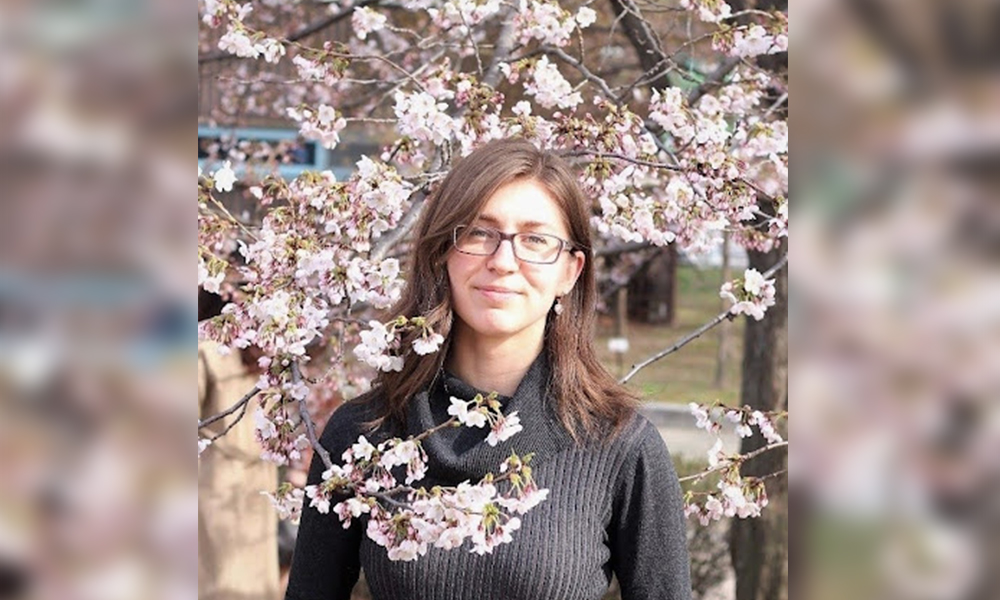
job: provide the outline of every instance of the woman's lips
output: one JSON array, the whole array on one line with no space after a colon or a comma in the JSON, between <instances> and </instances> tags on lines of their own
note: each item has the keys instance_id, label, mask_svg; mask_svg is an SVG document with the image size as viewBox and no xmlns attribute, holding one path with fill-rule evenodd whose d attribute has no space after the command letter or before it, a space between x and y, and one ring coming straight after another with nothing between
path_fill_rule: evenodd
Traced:
<instances>
[{"instance_id":1,"label":"woman's lips","mask_svg":"<svg viewBox=\"0 0 1000 600\"><path fill-rule=\"evenodd\" d=\"M480 287L475 288L478 292L488 299L495 301L505 301L515 297L518 293L510 289L488 286Z\"/></svg>"}]
</instances>

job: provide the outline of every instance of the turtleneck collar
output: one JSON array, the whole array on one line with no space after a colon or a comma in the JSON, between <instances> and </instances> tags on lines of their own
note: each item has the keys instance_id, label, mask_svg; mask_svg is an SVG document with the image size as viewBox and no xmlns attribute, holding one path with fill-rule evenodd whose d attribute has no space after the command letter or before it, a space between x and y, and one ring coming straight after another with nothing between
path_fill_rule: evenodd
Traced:
<instances>
[{"instance_id":1,"label":"turtleneck collar","mask_svg":"<svg viewBox=\"0 0 1000 600\"><path fill-rule=\"evenodd\" d=\"M572 438L557 419L549 389L551 371L544 350L533 362L512 396L498 396L504 414L518 413L523 430L495 447L489 446L485 440L489 432L488 428L450 428L432 435L422 442L428 457L428 478L436 483L453 485L465 480L477 481L488 472L498 473L499 466L513 451L522 456L530 452L535 454L532 464L538 464L553 454L574 446ZM452 396L468 401L478 394L488 395L490 390L478 390L447 371L442 371L429 390L418 394L412 399L408 409L407 435L416 435L449 419L447 411Z\"/></svg>"}]
</instances>

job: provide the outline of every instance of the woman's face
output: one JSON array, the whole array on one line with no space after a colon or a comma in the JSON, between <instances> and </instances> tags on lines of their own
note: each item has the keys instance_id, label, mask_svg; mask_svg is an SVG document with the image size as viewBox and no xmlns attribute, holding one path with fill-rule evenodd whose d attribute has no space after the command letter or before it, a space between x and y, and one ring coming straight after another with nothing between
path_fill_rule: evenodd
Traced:
<instances>
[{"instance_id":1,"label":"woman's face","mask_svg":"<svg viewBox=\"0 0 1000 600\"><path fill-rule=\"evenodd\" d=\"M472 338L478 341L514 341L526 349L540 346L544 331L546 317L556 297L569 293L583 269L585 259L582 253L562 252L554 264L535 264L516 259L512 241L501 241L496 251L490 256L469 255L452 250L446 261L456 319L456 339ZM540 183L529 179L520 179L502 186L490 197L477 221L469 224L492 228L505 233L545 233L569 240L569 232L559 206Z\"/></svg>"}]
</instances>

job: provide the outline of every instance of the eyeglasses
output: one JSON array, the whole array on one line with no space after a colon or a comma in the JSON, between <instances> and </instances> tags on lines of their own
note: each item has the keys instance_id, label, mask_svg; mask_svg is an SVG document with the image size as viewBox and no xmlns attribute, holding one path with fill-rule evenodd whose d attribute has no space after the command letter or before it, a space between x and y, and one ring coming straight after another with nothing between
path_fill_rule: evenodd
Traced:
<instances>
[{"instance_id":1,"label":"eyeglasses","mask_svg":"<svg viewBox=\"0 0 1000 600\"><path fill-rule=\"evenodd\" d=\"M551 264L557 261L563 250L573 251L574 247L573 243L553 235L529 232L521 233L505 233L489 227L459 225L454 229L453 236L454 247L459 252L471 255L486 256L494 254L503 240L511 240L514 254L517 259L525 262L537 264Z\"/></svg>"}]
</instances>

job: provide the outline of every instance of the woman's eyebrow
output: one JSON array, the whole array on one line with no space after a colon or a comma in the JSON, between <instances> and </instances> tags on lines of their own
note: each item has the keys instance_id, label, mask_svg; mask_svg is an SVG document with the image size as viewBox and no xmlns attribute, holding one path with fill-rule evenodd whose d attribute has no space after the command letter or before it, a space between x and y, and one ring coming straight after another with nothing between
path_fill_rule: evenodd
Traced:
<instances>
[{"instance_id":1,"label":"woman's eyebrow","mask_svg":"<svg viewBox=\"0 0 1000 600\"><path fill-rule=\"evenodd\" d=\"M552 224L531 220L525 221L518 221L515 225L517 229L534 228L552 228ZM501 222L499 219L490 215L480 215L476 220L493 226L499 226Z\"/></svg>"}]
</instances>

